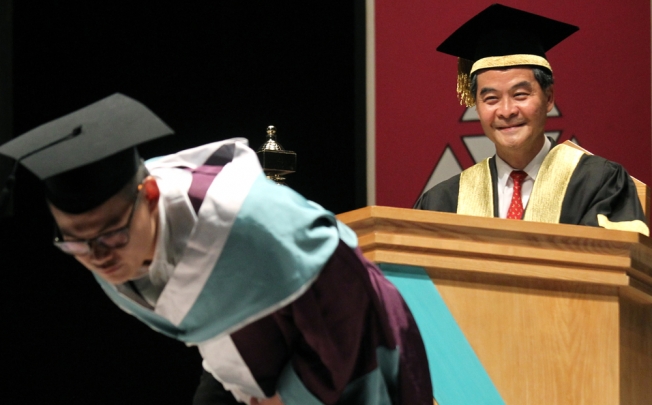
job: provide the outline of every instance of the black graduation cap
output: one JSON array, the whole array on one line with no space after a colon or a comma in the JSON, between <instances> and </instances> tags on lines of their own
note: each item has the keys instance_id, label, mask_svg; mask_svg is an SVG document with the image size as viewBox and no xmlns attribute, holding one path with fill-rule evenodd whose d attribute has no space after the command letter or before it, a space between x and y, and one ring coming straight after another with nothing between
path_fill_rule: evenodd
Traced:
<instances>
[{"instance_id":1,"label":"black graduation cap","mask_svg":"<svg viewBox=\"0 0 652 405\"><path fill-rule=\"evenodd\" d=\"M458 96L461 102L472 107L475 103L470 93L470 74L481 69L526 65L540 66L553 72L544 53L580 29L576 26L499 4L493 4L466 22L451 35L438 47L437 51L458 57Z\"/></svg>"},{"instance_id":2,"label":"black graduation cap","mask_svg":"<svg viewBox=\"0 0 652 405\"><path fill-rule=\"evenodd\" d=\"M117 93L72 113L40 126L0 146L0 153L15 159L43 181L47 198L54 206L68 213L82 213L98 206L116 193L135 175L140 163L140 158L135 146L145 142L174 133L167 125L144 105L124 95Z\"/></svg>"}]
</instances>

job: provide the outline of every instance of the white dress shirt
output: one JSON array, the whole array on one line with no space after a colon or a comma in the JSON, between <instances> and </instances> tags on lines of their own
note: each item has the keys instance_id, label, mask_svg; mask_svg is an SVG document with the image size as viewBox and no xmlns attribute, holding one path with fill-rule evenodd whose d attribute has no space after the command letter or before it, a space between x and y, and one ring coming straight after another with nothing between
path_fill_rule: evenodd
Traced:
<instances>
[{"instance_id":1,"label":"white dress shirt","mask_svg":"<svg viewBox=\"0 0 652 405\"><path fill-rule=\"evenodd\" d=\"M513 194L513 181L510 175L512 171L516 170L498 156L497 154L495 158L498 178L497 186L499 209L499 214L500 218L506 218ZM545 137L544 145L539 152L523 170L527 175L522 185L521 191L522 203L524 208L526 207L538 173L542 163L551 147L551 143L549 139Z\"/></svg>"}]
</instances>

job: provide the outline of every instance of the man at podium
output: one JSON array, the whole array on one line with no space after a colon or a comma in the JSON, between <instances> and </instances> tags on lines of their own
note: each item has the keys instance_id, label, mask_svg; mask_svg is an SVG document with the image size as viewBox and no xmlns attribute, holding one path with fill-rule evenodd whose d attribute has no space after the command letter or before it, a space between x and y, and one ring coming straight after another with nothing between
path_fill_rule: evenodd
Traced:
<instances>
[{"instance_id":1,"label":"man at podium","mask_svg":"<svg viewBox=\"0 0 652 405\"><path fill-rule=\"evenodd\" d=\"M479 216L518 219L542 222L576 224L635 231L649 235L647 224L633 181L621 165L583 152L567 145L557 145L543 134L546 119L554 104L554 82L552 70L545 53L579 29L575 26L495 3L465 23L442 43L436 50L458 57L458 99L468 107L475 106L485 135L496 145L496 155L433 187L420 198L414 208Z\"/></svg>"}]
</instances>

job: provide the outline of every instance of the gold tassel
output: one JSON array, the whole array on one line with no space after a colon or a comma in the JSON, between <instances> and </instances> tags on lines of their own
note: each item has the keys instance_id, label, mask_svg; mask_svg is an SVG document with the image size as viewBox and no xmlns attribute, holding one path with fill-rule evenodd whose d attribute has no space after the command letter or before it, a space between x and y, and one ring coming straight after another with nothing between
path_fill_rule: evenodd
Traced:
<instances>
[{"instance_id":1,"label":"gold tassel","mask_svg":"<svg viewBox=\"0 0 652 405\"><path fill-rule=\"evenodd\" d=\"M461 105L465 105L467 107L471 107L475 105L475 101L471 94L470 84L470 73L473 63L469 60L462 58L458 58L458 65L457 88L457 95Z\"/></svg>"}]
</instances>

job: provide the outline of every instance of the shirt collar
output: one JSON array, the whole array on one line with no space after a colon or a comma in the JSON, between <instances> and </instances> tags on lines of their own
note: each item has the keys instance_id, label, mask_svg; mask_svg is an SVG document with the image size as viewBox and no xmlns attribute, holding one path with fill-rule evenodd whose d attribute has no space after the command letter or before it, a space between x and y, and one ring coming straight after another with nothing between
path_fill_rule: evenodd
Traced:
<instances>
[{"instance_id":1,"label":"shirt collar","mask_svg":"<svg viewBox=\"0 0 652 405\"><path fill-rule=\"evenodd\" d=\"M523 170L527 173L528 177L526 178L531 178L533 181L536 180L537 175L542 163L550 149L552 144L548 137L544 137L544 144L539 152ZM497 155L495 155L495 160L497 171L498 183L498 187L503 188L505 187L512 171L516 170L503 160Z\"/></svg>"}]
</instances>

